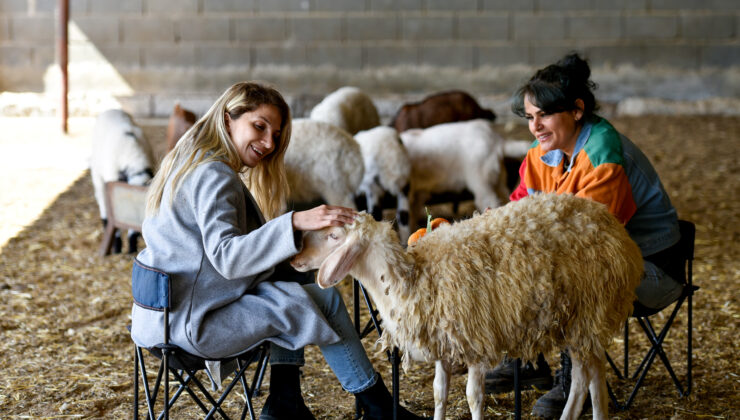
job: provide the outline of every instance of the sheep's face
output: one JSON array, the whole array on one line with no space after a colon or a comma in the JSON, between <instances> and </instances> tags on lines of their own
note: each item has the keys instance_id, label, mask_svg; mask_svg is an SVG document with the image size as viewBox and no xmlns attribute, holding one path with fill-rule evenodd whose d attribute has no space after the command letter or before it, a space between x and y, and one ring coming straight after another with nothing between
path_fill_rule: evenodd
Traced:
<instances>
[{"instance_id":1,"label":"sheep's face","mask_svg":"<svg viewBox=\"0 0 740 420\"><path fill-rule=\"evenodd\" d=\"M318 285L323 288L332 287L346 276L367 248L367 241L363 240L359 228L364 223L373 222L372 217L364 213L357 215L355 223L341 227L331 227L316 231L308 232L304 234L302 251L291 259L291 264L297 271L307 271L315 269L319 270L316 277Z\"/></svg>"},{"instance_id":2,"label":"sheep's face","mask_svg":"<svg viewBox=\"0 0 740 420\"><path fill-rule=\"evenodd\" d=\"M318 269L328 256L344 243L347 233L344 227L330 227L315 231L303 232L303 246L301 251L291 259L290 263L296 270L303 272Z\"/></svg>"}]
</instances>

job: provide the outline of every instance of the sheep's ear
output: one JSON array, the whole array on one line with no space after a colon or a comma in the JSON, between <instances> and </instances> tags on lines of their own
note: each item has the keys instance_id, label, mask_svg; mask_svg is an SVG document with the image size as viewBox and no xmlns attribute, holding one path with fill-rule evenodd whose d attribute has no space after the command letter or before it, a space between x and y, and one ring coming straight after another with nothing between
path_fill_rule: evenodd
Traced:
<instances>
[{"instance_id":1,"label":"sheep's ear","mask_svg":"<svg viewBox=\"0 0 740 420\"><path fill-rule=\"evenodd\" d=\"M318 271L316 279L319 286L324 289L334 286L345 277L360 255L363 253L365 246L361 241L349 240L338 248L327 257L321 265Z\"/></svg>"}]
</instances>

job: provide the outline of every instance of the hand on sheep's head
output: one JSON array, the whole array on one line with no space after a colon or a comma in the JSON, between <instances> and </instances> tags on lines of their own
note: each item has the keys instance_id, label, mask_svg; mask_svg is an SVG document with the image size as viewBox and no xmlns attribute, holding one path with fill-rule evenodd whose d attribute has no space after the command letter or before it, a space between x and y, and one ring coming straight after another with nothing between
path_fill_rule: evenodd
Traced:
<instances>
[{"instance_id":1,"label":"hand on sheep's head","mask_svg":"<svg viewBox=\"0 0 740 420\"><path fill-rule=\"evenodd\" d=\"M354 222L357 212L353 209L339 206L321 205L305 211L293 212L292 221L294 229L304 231L312 231L321 229L332 226L341 226L345 224Z\"/></svg>"},{"instance_id":2,"label":"hand on sheep's head","mask_svg":"<svg viewBox=\"0 0 740 420\"><path fill-rule=\"evenodd\" d=\"M353 228L362 223L373 218L364 212L358 215L354 223L340 227L330 227L315 231L305 232L303 238L303 249L291 259L291 265L298 271L304 272L318 268L317 281L320 287L325 288L331 287L344 278L366 247L366 241L360 239L362 235L357 235Z\"/></svg>"}]
</instances>

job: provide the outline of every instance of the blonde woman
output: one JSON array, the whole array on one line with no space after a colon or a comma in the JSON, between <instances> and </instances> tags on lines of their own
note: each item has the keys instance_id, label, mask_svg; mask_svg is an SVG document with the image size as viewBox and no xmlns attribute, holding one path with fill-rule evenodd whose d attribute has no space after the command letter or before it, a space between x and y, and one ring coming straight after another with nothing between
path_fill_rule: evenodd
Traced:
<instances>
[{"instance_id":1,"label":"blonde woman","mask_svg":"<svg viewBox=\"0 0 740 420\"><path fill-rule=\"evenodd\" d=\"M301 232L352 223L355 215L353 209L324 205L305 211L279 214L288 191L283 161L290 139L290 110L278 91L260 84L245 82L231 86L183 137L165 158L150 187L146 216L142 229L147 246L136 258L133 276L143 270L155 269L169 274L172 282L171 342L191 353L209 359L226 358L243 352L265 341L271 342L271 369L270 392L261 414L261 419L314 419L301 396L298 369L304 363L303 346L316 343L345 390L355 394L368 419L390 418L392 411L392 398L368 358L353 327L341 297L335 289L322 290L313 284L300 285L301 276L282 263L298 252L302 244ZM162 313L134 304L132 311L132 338L140 346L152 346L161 342L161 334L148 326L162 324ZM402 418L418 418L404 409Z\"/></svg>"}]
</instances>

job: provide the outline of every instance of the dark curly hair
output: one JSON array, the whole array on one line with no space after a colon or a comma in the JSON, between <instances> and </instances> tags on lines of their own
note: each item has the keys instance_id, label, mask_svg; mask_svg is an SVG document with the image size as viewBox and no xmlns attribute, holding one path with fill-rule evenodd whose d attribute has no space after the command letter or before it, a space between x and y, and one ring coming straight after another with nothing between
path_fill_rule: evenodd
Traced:
<instances>
[{"instance_id":1,"label":"dark curly hair","mask_svg":"<svg viewBox=\"0 0 740 420\"><path fill-rule=\"evenodd\" d=\"M556 63L539 70L521 87L517 90L513 97L511 108L514 113L521 117L525 117L524 102L525 96L534 105L549 114L577 109L575 102L578 98L584 102L584 118L588 120L598 108L593 92L598 87L590 78L591 71L587 61L583 59L576 53L570 53Z\"/></svg>"}]
</instances>

